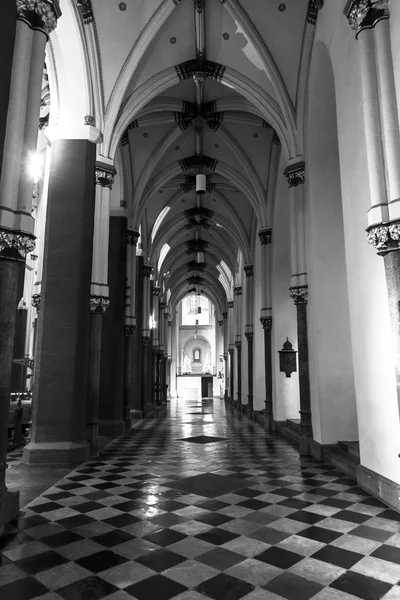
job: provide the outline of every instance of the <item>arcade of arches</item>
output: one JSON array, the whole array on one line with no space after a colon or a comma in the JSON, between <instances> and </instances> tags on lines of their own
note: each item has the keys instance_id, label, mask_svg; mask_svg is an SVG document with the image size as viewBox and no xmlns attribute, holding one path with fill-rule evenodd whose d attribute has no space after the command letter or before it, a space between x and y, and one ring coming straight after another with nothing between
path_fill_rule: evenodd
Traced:
<instances>
[{"instance_id":1,"label":"arcade of arches","mask_svg":"<svg viewBox=\"0 0 400 600\"><path fill-rule=\"evenodd\" d=\"M18 509L18 494L6 488L6 454L11 392L32 391L32 424L22 460L28 465L75 465L98 455L101 444L161 415L168 402L209 395L264 425L254 435L286 435L298 446L300 454L331 463L357 479L359 485L394 508L400 509L400 203L400 2L389 0L139 0L2 0L0 123L0 531Z\"/></svg>"}]
</instances>

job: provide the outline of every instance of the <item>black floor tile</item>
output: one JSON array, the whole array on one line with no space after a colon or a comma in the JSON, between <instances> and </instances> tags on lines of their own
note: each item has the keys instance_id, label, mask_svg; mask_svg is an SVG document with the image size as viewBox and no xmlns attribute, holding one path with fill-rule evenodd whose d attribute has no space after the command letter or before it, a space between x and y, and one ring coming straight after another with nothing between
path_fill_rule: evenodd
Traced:
<instances>
[{"instance_id":1,"label":"black floor tile","mask_svg":"<svg viewBox=\"0 0 400 600\"><path fill-rule=\"evenodd\" d=\"M118 588L98 577L94 576L89 577L60 589L57 589L57 594L65 600L99 600L118 591Z\"/></svg>"},{"instance_id":2,"label":"black floor tile","mask_svg":"<svg viewBox=\"0 0 400 600\"><path fill-rule=\"evenodd\" d=\"M379 600L389 591L392 586L390 584L350 571L348 571L330 584L330 587L339 590L348 594L352 594L363 600Z\"/></svg>"},{"instance_id":3,"label":"black floor tile","mask_svg":"<svg viewBox=\"0 0 400 600\"><path fill-rule=\"evenodd\" d=\"M53 568L67 562L65 558L59 554L53 551L49 551L26 558L21 559L15 562L18 567L30 575L34 575L40 572L48 569Z\"/></svg>"},{"instance_id":4,"label":"black floor tile","mask_svg":"<svg viewBox=\"0 0 400 600\"><path fill-rule=\"evenodd\" d=\"M305 511L297 511L299 512L292 513L287 516L287 518L300 522L311 524L311 525L317 523L327 517L323 516L313 513Z\"/></svg>"},{"instance_id":5,"label":"black floor tile","mask_svg":"<svg viewBox=\"0 0 400 600\"><path fill-rule=\"evenodd\" d=\"M94 573L100 573L100 572L110 568L127 562L127 559L108 550L104 550L96 553L82 558L75 561L77 563L81 566Z\"/></svg>"},{"instance_id":6,"label":"black floor tile","mask_svg":"<svg viewBox=\"0 0 400 600\"><path fill-rule=\"evenodd\" d=\"M190 493L212 498L229 493L234 492L235 490L243 488L243 482L234 477L216 475L212 473L203 474L177 480L168 484L168 487L173 488Z\"/></svg>"},{"instance_id":7,"label":"black floor tile","mask_svg":"<svg viewBox=\"0 0 400 600\"><path fill-rule=\"evenodd\" d=\"M215 512L206 514L198 516L197 515L195 520L207 524L212 525L216 527L232 520L234 518L218 513Z\"/></svg>"},{"instance_id":8,"label":"black floor tile","mask_svg":"<svg viewBox=\"0 0 400 600\"><path fill-rule=\"evenodd\" d=\"M393 532L366 525L361 525L351 530L351 535L356 535L363 538L381 542L383 543L385 541L393 535Z\"/></svg>"},{"instance_id":9,"label":"black floor tile","mask_svg":"<svg viewBox=\"0 0 400 600\"><path fill-rule=\"evenodd\" d=\"M33 577L28 577L5 585L0 587L0 598L6 600L30 600L47 593L48 589Z\"/></svg>"},{"instance_id":10,"label":"black floor tile","mask_svg":"<svg viewBox=\"0 0 400 600\"><path fill-rule=\"evenodd\" d=\"M290 572L286 572L278 576L263 586L264 589L288 600L308 600L316 594L324 587L318 583L306 579Z\"/></svg>"},{"instance_id":11,"label":"black floor tile","mask_svg":"<svg viewBox=\"0 0 400 600\"><path fill-rule=\"evenodd\" d=\"M224 573L221 573L215 577L207 580L195 588L197 591L210 597L216 600L238 600L252 591L255 586Z\"/></svg>"},{"instance_id":12,"label":"black floor tile","mask_svg":"<svg viewBox=\"0 0 400 600\"><path fill-rule=\"evenodd\" d=\"M217 548L209 551L197 557L196 560L205 564L212 567L222 571L228 569L234 565L245 560L246 557L239 554L223 548L217 547Z\"/></svg>"},{"instance_id":13,"label":"black floor tile","mask_svg":"<svg viewBox=\"0 0 400 600\"><path fill-rule=\"evenodd\" d=\"M221 545L230 541L240 536L236 534L216 527L204 533L196 535L197 538L212 544L217 545Z\"/></svg>"},{"instance_id":14,"label":"black floor tile","mask_svg":"<svg viewBox=\"0 0 400 600\"><path fill-rule=\"evenodd\" d=\"M103 534L93 537L91 540L106 547L112 547L132 540L135 537L127 533L116 528L115 530L107 532Z\"/></svg>"},{"instance_id":15,"label":"black floor tile","mask_svg":"<svg viewBox=\"0 0 400 600\"><path fill-rule=\"evenodd\" d=\"M81 535L71 531L63 531L65 532L60 532L40 539L41 542L53 548L61 547L74 542L84 539Z\"/></svg>"},{"instance_id":16,"label":"black floor tile","mask_svg":"<svg viewBox=\"0 0 400 600\"><path fill-rule=\"evenodd\" d=\"M135 523L140 522L139 518L129 514L122 514L110 518L103 521L107 524L117 528L122 528ZM121 505L116 505L119 506Z\"/></svg>"},{"instance_id":17,"label":"black floor tile","mask_svg":"<svg viewBox=\"0 0 400 600\"><path fill-rule=\"evenodd\" d=\"M360 560L362 559L364 555L354 552L337 547L328 545L318 551L312 555L312 558L326 562L337 566L342 568L349 569Z\"/></svg>"},{"instance_id":18,"label":"black floor tile","mask_svg":"<svg viewBox=\"0 0 400 600\"><path fill-rule=\"evenodd\" d=\"M271 505L271 503L266 502L254 499L250 499L239 503L236 505L241 507L248 508L254 510L261 510L261 509Z\"/></svg>"},{"instance_id":19,"label":"black floor tile","mask_svg":"<svg viewBox=\"0 0 400 600\"><path fill-rule=\"evenodd\" d=\"M167 549L161 549L159 550L155 550L141 557L135 559L135 561L157 572L160 572L177 565L186 560L186 558L176 553L172 552Z\"/></svg>"},{"instance_id":20,"label":"black floor tile","mask_svg":"<svg viewBox=\"0 0 400 600\"><path fill-rule=\"evenodd\" d=\"M271 547L259 554L254 557L255 559L269 564L282 569L287 569L291 567L300 561L304 559L304 557L296 553L277 547Z\"/></svg>"},{"instance_id":21,"label":"black floor tile","mask_svg":"<svg viewBox=\"0 0 400 600\"><path fill-rule=\"evenodd\" d=\"M30 507L30 511L31 510L39 514L49 512L54 510L58 510L65 507L55 502L48 502L46 503L45 503Z\"/></svg>"},{"instance_id":22,"label":"black floor tile","mask_svg":"<svg viewBox=\"0 0 400 600\"><path fill-rule=\"evenodd\" d=\"M342 500L340 499L332 498L328 498L318 503L324 505L330 506L336 508L344 509L352 505L354 503L347 501Z\"/></svg>"},{"instance_id":23,"label":"black floor tile","mask_svg":"<svg viewBox=\"0 0 400 600\"><path fill-rule=\"evenodd\" d=\"M181 441L194 443L201 444L215 443L216 442L227 441L227 438L223 438L210 436L200 435L202 436L197 436L186 438L181 438Z\"/></svg>"},{"instance_id":24,"label":"black floor tile","mask_svg":"<svg viewBox=\"0 0 400 600\"><path fill-rule=\"evenodd\" d=\"M84 514L74 516L65 518L56 522L66 528L70 529L86 525L94 522L95 520L91 517Z\"/></svg>"},{"instance_id":25,"label":"black floor tile","mask_svg":"<svg viewBox=\"0 0 400 600\"><path fill-rule=\"evenodd\" d=\"M362 513L349 510L343 510L333 515L333 519L334 518L360 524L363 523L371 518L371 515L366 515Z\"/></svg>"},{"instance_id":26,"label":"black floor tile","mask_svg":"<svg viewBox=\"0 0 400 600\"><path fill-rule=\"evenodd\" d=\"M344 534L334 531L319 527L311 527L301 531L297 535L304 537L328 544Z\"/></svg>"},{"instance_id":27,"label":"black floor tile","mask_svg":"<svg viewBox=\"0 0 400 600\"><path fill-rule=\"evenodd\" d=\"M371 556L395 563L400 564L400 548L389 545L383 545L378 548L373 552L372 551Z\"/></svg>"},{"instance_id":28,"label":"black floor tile","mask_svg":"<svg viewBox=\"0 0 400 600\"><path fill-rule=\"evenodd\" d=\"M172 544L182 540L187 537L187 536L177 531L170 529L162 529L144 536L147 540L162 547L165 547Z\"/></svg>"}]
</instances>

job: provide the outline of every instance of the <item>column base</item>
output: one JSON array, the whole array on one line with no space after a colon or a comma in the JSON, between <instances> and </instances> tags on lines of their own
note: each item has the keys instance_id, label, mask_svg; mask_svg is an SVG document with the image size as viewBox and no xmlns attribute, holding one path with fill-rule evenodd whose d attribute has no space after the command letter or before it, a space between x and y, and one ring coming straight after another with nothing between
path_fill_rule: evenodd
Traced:
<instances>
[{"instance_id":1,"label":"column base","mask_svg":"<svg viewBox=\"0 0 400 600\"><path fill-rule=\"evenodd\" d=\"M20 497L20 491L7 491L0 495L0 536L4 532L5 526L12 520L16 519L19 513L20 509L19 503Z\"/></svg>"},{"instance_id":2,"label":"column base","mask_svg":"<svg viewBox=\"0 0 400 600\"><path fill-rule=\"evenodd\" d=\"M271 432L274 430L274 422L273 415L269 413L265 412L264 413L264 427L266 431Z\"/></svg>"},{"instance_id":3,"label":"column base","mask_svg":"<svg viewBox=\"0 0 400 600\"><path fill-rule=\"evenodd\" d=\"M124 433L125 431L125 422L121 419L114 419L110 420L101 420L99 423L99 435L110 438L114 438Z\"/></svg>"},{"instance_id":4,"label":"column base","mask_svg":"<svg viewBox=\"0 0 400 600\"><path fill-rule=\"evenodd\" d=\"M310 456L311 454L311 447L312 437L307 435L300 435L299 440L299 452L301 456Z\"/></svg>"},{"instance_id":5,"label":"column base","mask_svg":"<svg viewBox=\"0 0 400 600\"><path fill-rule=\"evenodd\" d=\"M27 464L48 464L73 465L79 464L87 460L88 456L88 449L86 444L75 443L71 442L45 443L39 443L31 442L23 449L23 461Z\"/></svg>"},{"instance_id":6,"label":"column base","mask_svg":"<svg viewBox=\"0 0 400 600\"><path fill-rule=\"evenodd\" d=\"M86 438L88 447L89 457L92 458L99 456L99 448L98 423L86 423Z\"/></svg>"},{"instance_id":7,"label":"column base","mask_svg":"<svg viewBox=\"0 0 400 600\"><path fill-rule=\"evenodd\" d=\"M373 471L362 465L357 466L357 483L364 489L374 496L394 509L400 512L400 485Z\"/></svg>"}]
</instances>

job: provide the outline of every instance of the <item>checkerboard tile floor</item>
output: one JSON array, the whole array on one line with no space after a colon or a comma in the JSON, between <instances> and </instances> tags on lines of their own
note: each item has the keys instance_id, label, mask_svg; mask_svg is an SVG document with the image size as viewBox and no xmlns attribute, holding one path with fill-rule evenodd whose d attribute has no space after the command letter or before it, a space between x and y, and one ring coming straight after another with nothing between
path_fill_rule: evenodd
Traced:
<instances>
[{"instance_id":1,"label":"checkerboard tile floor","mask_svg":"<svg viewBox=\"0 0 400 600\"><path fill-rule=\"evenodd\" d=\"M227 413L220 399L192 400L171 401L167 416L146 423L143 429L121 436L106 448L98 459L83 464L27 506L17 522L10 525L0 543L0 600L98 600L103 599L116 600L205 600L310 600L400 600L400 515L368 495L355 482L329 466L309 458L303 458L281 437L265 434L261 426L238 414Z\"/></svg>"}]
</instances>

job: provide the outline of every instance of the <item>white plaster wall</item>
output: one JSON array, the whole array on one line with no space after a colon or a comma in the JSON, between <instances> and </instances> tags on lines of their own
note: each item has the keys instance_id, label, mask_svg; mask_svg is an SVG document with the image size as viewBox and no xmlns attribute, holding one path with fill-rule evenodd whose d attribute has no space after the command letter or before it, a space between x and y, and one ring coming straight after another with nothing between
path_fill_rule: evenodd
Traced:
<instances>
[{"instance_id":1,"label":"white plaster wall","mask_svg":"<svg viewBox=\"0 0 400 600\"><path fill-rule=\"evenodd\" d=\"M359 63L359 47L343 14L344 0L329 0L325 5L318 18L316 39L325 43L329 50L335 77L341 179L342 187L344 231L346 250L351 332L361 457L361 464L400 484L399 454L400 450L400 431L393 356L394 352L391 341L386 284L383 259L367 244L365 230L367 223L366 215L370 202Z\"/></svg>"},{"instance_id":2,"label":"white plaster wall","mask_svg":"<svg viewBox=\"0 0 400 600\"><path fill-rule=\"evenodd\" d=\"M350 324L343 227L341 188L337 131L334 80L328 52L323 44L315 43L313 51L309 84L309 95L305 160L306 164L307 232L307 263L309 290L308 315L308 326L311 404L314 439L323 444L331 444L341 440L358 440L358 434L350 329Z\"/></svg>"},{"instance_id":3,"label":"white plaster wall","mask_svg":"<svg viewBox=\"0 0 400 600\"><path fill-rule=\"evenodd\" d=\"M265 390L264 345L264 333L259 319L261 308L261 245L256 243L254 259L254 282L255 286L254 293L254 328L253 345L254 358L253 363L254 367L253 402L253 406L255 410L263 410L265 407Z\"/></svg>"},{"instance_id":4,"label":"white plaster wall","mask_svg":"<svg viewBox=\"0 0 400 600\"><path fill-rule=\"evenodd\" d=\"M289 195L287 182L284 176L279 174L274 215L274 221L272 227L272 314L273 318L272 341L273 395L273 414L275 420L282 421L290 418L299 420L299 387L298 372L293 372L289 378L279 369L279 353L287 337L297 352L297 322L296 309L289 295L290 279L291 274L290 255L289 206ZM286 165L286 161L283 156L278 171L282 174Z\"/></svg>"}]
</instances>

